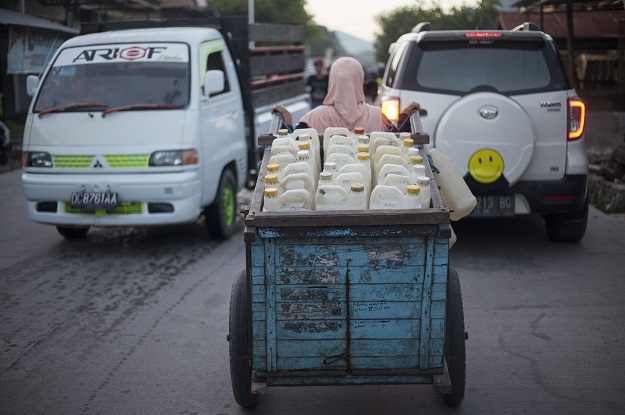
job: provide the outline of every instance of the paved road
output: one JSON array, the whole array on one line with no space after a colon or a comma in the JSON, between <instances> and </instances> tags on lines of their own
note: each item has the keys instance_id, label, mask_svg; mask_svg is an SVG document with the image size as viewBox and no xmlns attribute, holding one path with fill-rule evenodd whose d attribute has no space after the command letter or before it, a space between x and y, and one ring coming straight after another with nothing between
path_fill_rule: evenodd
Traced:
<instances>
[{"instance_id":1,"label":"paved road","mask_svg":"<svg viewBox=\"0 0 625 415\"><path fill-rule=\"evenodd\" d=\"M220 244L209 239L201 223L173 228L91 230L86 241L63 241L54 228L29 222L17 172L0 174L0 414L247 414L234 403L230 388L226 338L230 287L233 274L245 263L242 236ZM459 240L449 256L461 275L467 332L467 387L465 401L455 410L446 407L430 385L270 388L255 410L256 414L537 414L623 414L625 403L625 224L592 208L587 235L580 244L554 244L547 241L541 219L529 217L497 221L471 221L454 224Z\"/></svg>"}]
</instances>

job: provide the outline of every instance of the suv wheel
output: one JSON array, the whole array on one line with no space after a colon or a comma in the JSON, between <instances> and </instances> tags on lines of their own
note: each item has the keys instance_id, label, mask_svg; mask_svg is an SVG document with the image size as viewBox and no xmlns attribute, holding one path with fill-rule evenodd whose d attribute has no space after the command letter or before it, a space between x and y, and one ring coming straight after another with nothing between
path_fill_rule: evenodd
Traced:
<instances>
[{"instance_id":1,"label":"suv wheel","mask_svg":"<svg viewBox=\"0 0 625 415\"><path fill-rule=\"evenodd\" d=\"M578 242L583 238L587 226L588 212L588 202L587 200L581 209L576 211L546 216L545 221L546 229L549 239L555 242Z\"/></svg>"}]
</instances>

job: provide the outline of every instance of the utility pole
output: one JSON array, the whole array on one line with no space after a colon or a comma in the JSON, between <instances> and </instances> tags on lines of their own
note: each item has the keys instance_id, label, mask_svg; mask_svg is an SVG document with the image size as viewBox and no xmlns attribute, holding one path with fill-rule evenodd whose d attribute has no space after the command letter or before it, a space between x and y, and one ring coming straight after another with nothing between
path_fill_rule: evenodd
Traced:
<instances>
[{"instance_id":1,"label":"utility pole","mask_svg":"<svg viewBox=\"0 0 625 415\"><path fill-rule=\"evenodd\" d=\"M618 23L618 54L617 61L618 71L617 75L618 83L617 89L620 94L625 94L625 20L620 20Z\"/></svg>"},{"instance_id":2,"label":"utility pole","mask_svg":"<svg viewBox=\"0 0 625 415\"><path fill-rule=\"evenodd\" d=\"M573 5L572 0L567 0L566 6L567 28L567 41L568 65L568 70L570 78L575 88L578 86L576 69L575 64L574 34L573 15Z\"/></svg>"},{"instance_id":3,"label":"utility pole","mask_svg":"<svg viewBox=\"0 0 625 415\"><path fill-rule=\"evenodd\" d=\"M251 26L255 21L254 0L248 0L248 32L249 30L249 26ZM249 48L254 48L255 46L255 42L250 40L249 44Z\"/></svg>"}]
</instances>

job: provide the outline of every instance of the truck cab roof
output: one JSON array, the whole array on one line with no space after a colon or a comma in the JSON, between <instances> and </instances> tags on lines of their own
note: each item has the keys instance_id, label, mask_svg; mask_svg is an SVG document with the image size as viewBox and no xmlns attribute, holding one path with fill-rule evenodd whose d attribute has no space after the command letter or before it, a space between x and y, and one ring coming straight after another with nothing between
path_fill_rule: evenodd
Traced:
<instances>
[{"instance_id":1,"label":"truck cab roof","mask_svg":"<svg viewBox=\"0 0 625 415\"><path fill-rule=\"evenodd\" d=\"M98 44L160 41L167 42L183 42L191 44L196 44L208 40L220 39L222 37L219 31L213 28L185 27L172 27L170 28L153 28L122 30L97 33L88 34L73 38L67 41L63 46L70 47Z\"/></svg>"}]
</instances>

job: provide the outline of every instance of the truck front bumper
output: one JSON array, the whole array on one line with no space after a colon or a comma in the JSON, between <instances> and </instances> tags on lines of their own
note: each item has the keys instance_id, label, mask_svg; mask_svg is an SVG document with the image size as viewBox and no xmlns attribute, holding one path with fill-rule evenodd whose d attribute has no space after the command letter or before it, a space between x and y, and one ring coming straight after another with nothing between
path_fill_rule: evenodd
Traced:
<instances>
[{"instance_id":1,"label":"truck front bumper","mask_svg":"<svg viewBox=\"0 0 625 415\"><path fill-rule=\"evenodd\" d=\"M131 226L166 225L192 222L198 218L201 212L201 198L202 190L199 170L172 173L99 175L43 174L26 172L22 173L22 182L27 202L28 214L33 221L46 224L84 226ZM116 193L118 206L113 210L70 209L71 194L75 192L107 192Z\"/></svg>"}]
</instances>

